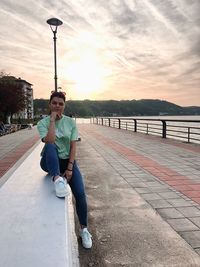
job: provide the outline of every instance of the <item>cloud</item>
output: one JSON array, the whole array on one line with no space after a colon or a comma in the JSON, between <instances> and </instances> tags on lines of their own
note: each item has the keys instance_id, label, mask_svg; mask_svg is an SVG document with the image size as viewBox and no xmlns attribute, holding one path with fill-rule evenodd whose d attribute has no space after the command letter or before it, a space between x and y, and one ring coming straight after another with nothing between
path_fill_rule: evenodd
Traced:
<instances>
[{"instance_id":1,"label":"cloud","mask_svg":"<svg viewBox=\"0 0 200 267\"><path fill-rule=\"evenodd\" d=\"M1 34L0 39L0 52L2 69L15 75L20 76L34 84L34 95L38 97L47 97L53 86L53 36L45 20L51 17L57 17L63 21L63 25L59 27L57 35L58 81L62 87L70 87L70 91L74 99L80 96L75 94L76 83L69 74L68 70L72 64L79 64L86 61L84 71L88 69L86 57L96 63L96 68L104 79L103 86L100 91L96 92L96 97L102 99L155 98L161 98L165 97L178 104L200 104L199 80L200 74L199 66L200 50L200 2L195 0L112 0L108 1L78 0L68 0L54 1L40 0L36 1L30 0L15 1L11 0L0 0L0 16L1 20L0 27ZM194 95L192 99L190 92Z\"/></svg>"}]
</instances>

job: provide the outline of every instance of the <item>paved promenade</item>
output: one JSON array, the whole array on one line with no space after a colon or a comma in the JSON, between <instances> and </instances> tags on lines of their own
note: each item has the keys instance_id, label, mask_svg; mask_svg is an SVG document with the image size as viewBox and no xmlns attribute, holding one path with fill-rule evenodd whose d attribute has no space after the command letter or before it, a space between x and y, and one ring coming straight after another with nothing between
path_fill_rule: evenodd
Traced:
<instances>
[{"instance_id":1,"label":"paved promenade","mask_svg":"<svg viewBox=\"0 0 200 267\"><path fill-rule=\"evenodd\" d=\"M84 124L78 124L81 140L78 144L77 161L84 176L89 207L89 228L93 236L93 247L90 251L83 249L79 243L80 266L119 267L117 266L136 267L200 267L200 149L200 145L192 145L136 133L96 125ZM35 128L31 130L23 130L0 138L0 159L2 175L17 167L18 162L23 160L24 154L31 146L34 151L39 148L34 146L39 139ZM0 186L4 183L0 175ZM37 177L38 181L43 180L41 173L41 177Z\"/></svg>"},{"instance_id":2,"label":"paved promenade","mask_svg":"<svg viewBox=\"0 0 200 267\"><path fill-rule=\"evenodd\" d=\"M200 146L196 145L186 144L147 135L125 131L102 126L82 124L79 129L82 140L79 145L79 163L86 180L86 186L89 202L89 219L95 246L95 257L92 251L86 253L80 248L81 257L83 266L89 266L84 262L90 262L91 266L194 266L200 266L199 256L193 256L197 261L192 262L191 257L192 250L200 255Z\"/></svg>"},{"instance_id":3,"label":"paved promenade","mask_svg":"<svg viewBox=\"0 0 200 267\"><path fill-rule=\"evenodd\" d=\"M18 131L14 133L5 135L0 137L0 182L0 186L4 183L11 173L15 170L20 159L23 160L23 157L29 149L33 147L39 140L39 136L38 136L36 127L32 128L34 129L26 129ZM9 174L5 176L5 175L9 170Z\"/></svg>"}]
</instances>

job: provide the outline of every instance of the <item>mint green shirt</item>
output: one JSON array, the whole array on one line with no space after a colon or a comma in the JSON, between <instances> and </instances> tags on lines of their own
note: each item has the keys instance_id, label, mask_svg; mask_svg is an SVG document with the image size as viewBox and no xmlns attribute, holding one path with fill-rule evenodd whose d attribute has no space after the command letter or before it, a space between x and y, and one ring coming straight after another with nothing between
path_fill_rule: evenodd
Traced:
<instances>
[{"instance_id":1,"label":"mint green shirt","mask_svg":"<svg viewBox=\"0 0 200 267\"><path fill-rule=\"evenodd\" d=\"M70 117L63 115L62 114L62 118L60 120L56 120L55 123L55 131L56 135L55 144L57 148L59 158L64 159L65 159L69 158L70 148L70 142L72 141L76 141L78 138L78 133L75 121ZM40 120L37 124L37 128L41 139L45 137L47 137L46 136L48 132L50 121L50 116L48 116Z\"/></svg>"}]
</instances>

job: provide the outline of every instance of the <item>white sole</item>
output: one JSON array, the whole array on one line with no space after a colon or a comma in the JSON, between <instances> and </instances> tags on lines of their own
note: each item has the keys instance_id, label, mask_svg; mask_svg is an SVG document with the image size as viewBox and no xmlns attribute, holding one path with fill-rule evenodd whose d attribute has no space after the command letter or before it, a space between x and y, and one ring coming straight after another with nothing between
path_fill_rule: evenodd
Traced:
<instances>
[{"instance_id":1,"label":"white sole","mask_svg":"<svg viewBox=\"0 0 200 267\"><path fill-rule=\"evenodd\" d=\"M91 249L92 248L92 244L91 246L83 246L83 245L82 243L83 248L87 249Z\"/></svg>"},{"instance_id":2,"label":"white sole","mask_svg":"<svg viewBox=\"0 0 200 267\"><path fill-rule=\"evenodd\" d=\"M61 193L56 193L56 196L60 198L68 197L69 195L69 193L63 192L59 192Z\"/></svg>"}]
</instances>

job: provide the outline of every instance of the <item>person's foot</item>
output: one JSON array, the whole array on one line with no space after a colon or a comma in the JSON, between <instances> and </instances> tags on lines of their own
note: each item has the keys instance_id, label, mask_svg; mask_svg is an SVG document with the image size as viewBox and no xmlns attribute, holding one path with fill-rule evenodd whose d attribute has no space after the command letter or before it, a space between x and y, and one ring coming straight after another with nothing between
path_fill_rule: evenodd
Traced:
<instances>
[{"instance_id":1,"label":"person's foot","mask_svg":"<svg viewBox=\"0 0 200 267\"><path fill-rule=\"evenodd\" d=\"M70 194L69 187L67 183L65 178L61 177L58 177L54 182L56 194L56 196L61 198L62 197L66 197Z\"/></svg>"},{"instance_id":2,"label":"person's foot","mask_svg":"<svg viewBox=\"0 0 200 267\"><path fill-rule=\"evenodd\" d=\"M82 244L84 248L88 249L92 247L92 241L91 237L92 237L88 230L86 229L88 228L84 228L80 230L80 236L82 240Z\"/></svg>"}]
</instances>

